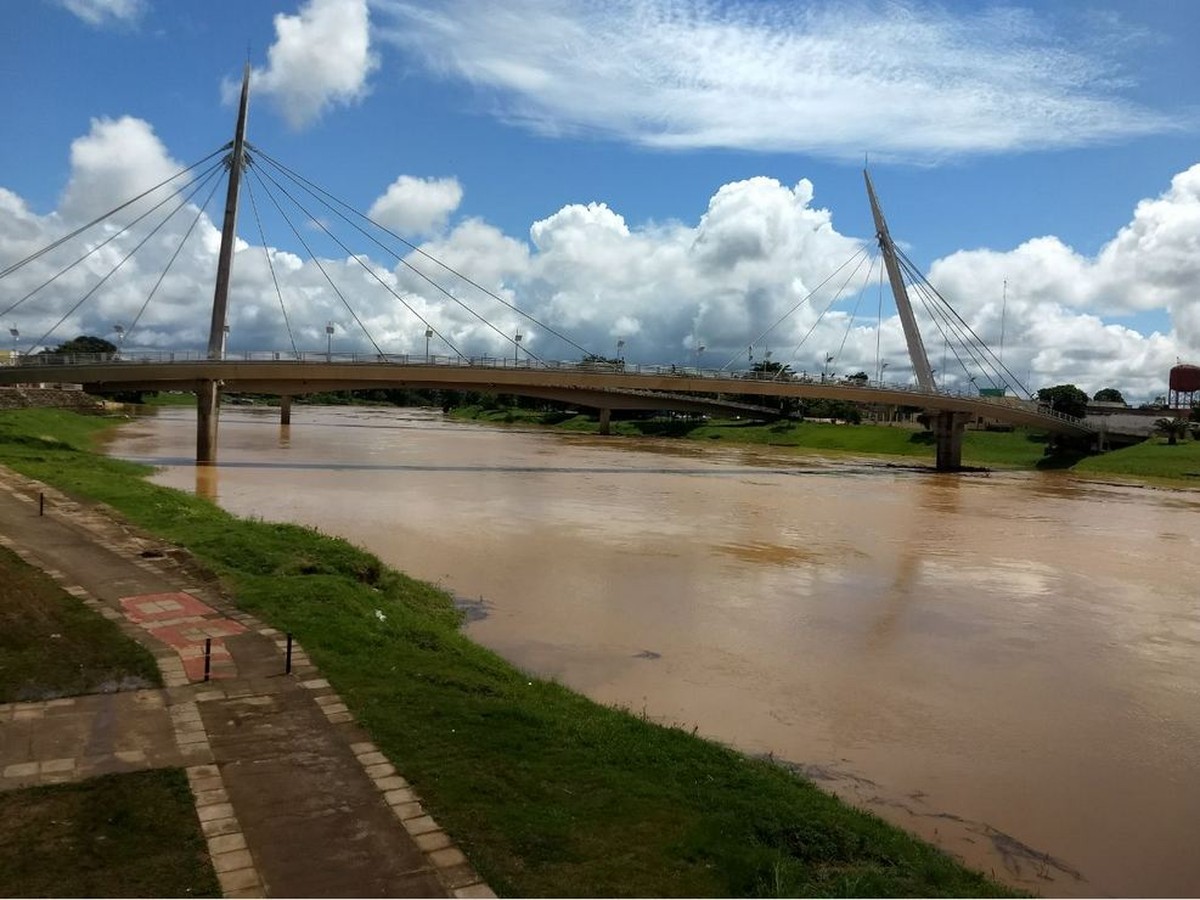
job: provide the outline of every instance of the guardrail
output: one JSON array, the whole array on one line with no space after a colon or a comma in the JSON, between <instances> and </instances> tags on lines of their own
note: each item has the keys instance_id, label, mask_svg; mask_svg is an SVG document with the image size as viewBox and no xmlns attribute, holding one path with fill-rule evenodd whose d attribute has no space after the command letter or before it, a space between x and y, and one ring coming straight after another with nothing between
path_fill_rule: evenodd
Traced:
<instances>
[{"instance_id":1,"label":"guardrail","mask_svg":"<svg viewBox=\"0 0 1200 900\"><path fill-rule=\"evenodd\" d=\"M1081 427L1087 427L1081 419L1064 414L1042 404L1017 398L989 397L966 391L927 390L912 385L792 372L785 379L774 373L749 371L737 372L676 365L648 365L598 361L542 361L485 356L472 357L408 354L343 353L312 351L302 351L298 354L279 351L244 351L226 354L221 361L257 364L283 363L418 366L565 371L594 374L613 374L810 384L867 389L908 395L912 401L900 405L920 406L922 397L955 397L993 407L999 410L1017 408ZM201 364L215 362L204 353L195 351L140 351L96 354L35 354L13 357L12 365L29 368L114 364L134 366L149 364Z\"/></svg>"}]
</instances>

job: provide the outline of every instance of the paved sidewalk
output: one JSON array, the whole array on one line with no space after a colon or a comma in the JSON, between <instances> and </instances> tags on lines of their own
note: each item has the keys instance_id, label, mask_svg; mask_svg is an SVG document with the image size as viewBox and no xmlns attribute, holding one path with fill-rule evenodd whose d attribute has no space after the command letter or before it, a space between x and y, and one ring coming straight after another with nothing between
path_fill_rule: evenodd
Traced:
<instances>
[{"instance_id":1,"label":"paved sidewalk","mask_svg":"<svg viewBox=\"0 0 1200 900\"><path fill-rule=\"evenodd\" d=\"M139 533L94 509L72 502L54 490L0 467L0 540L147 646L160 663L165 689L0 705L0 790L162 766L184 766L196 799L197 811L225 896L495 896L435 821L426 814L413 790L376 748L298 645L293 646L293 674L284 675L284 636L234 608L211 579L181 551ZM212 641L210 681L203 681L205 639ZM46 515L38 516L38 492L46 494Z\"/></svg>"}]
</instances>

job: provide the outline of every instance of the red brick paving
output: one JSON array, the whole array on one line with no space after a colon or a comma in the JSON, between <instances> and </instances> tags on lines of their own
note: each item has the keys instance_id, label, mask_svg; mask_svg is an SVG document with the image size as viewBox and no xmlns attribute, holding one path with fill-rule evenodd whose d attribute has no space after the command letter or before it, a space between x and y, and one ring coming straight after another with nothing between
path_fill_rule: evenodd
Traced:
<instances>
[{"instance_id":1,"label":"red brick paving","mask_svg":"<svg viewBox=\"0 0 1200 900\"><path fill-rule=\"evenodd\" d=\"M246 631L245 626L225 617L193 596L184 592L139 595L120 598L120 604L127 618L176 650L180 657L190 681L202 681L204 673L204 645L206 639L211 639L210 678L235 678L238 673L223 639Z\"/></svg>"}]
</instances>

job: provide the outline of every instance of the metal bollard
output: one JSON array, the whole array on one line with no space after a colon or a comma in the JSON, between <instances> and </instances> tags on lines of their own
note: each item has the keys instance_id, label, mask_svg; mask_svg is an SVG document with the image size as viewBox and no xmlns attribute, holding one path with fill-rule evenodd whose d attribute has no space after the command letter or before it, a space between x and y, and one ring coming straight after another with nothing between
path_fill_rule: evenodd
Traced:
<instances>
[{"instance_id":1,"label":"metal bollard","mask_svg":"<svg viewBox=\"0 0 1200 900\"><path fill-rule=\"evenodd\" d=\"M205 639L204 656L204 671L203 682L210 682L211 666L211 645L212 639L209 637Z\"/></svg>"},{"instance_id":2,"label":"metal bollard","mask_svg":"<svg viewBox=\"0 0 1200 900\"><path fill-rule=\"evenodd\" d=\"M285 674L290 674L292 670L292 659L293 637L292 633L289 631L286 635L286 649L285 670Z\"/></svg>"}]
</instances>

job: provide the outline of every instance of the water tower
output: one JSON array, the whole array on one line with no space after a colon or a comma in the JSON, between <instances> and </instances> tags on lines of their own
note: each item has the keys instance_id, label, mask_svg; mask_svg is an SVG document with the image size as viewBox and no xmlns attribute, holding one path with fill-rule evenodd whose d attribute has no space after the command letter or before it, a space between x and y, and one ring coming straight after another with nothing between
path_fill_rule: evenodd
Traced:
<instances>
[{"instance_id":1,"label":"water tower","mask_svg":"<svg viewBox=\"0 0 1200 900\"><path fill-rule=\"evenodd\" d=\"M1197 395L1200 391L1200 366L1185 364L1178 364L1170 369L1168 405L1174 409L1191 409L1195 404Z\"/></svg>"}]
</instances>

